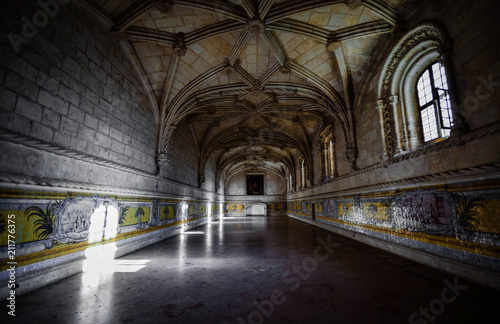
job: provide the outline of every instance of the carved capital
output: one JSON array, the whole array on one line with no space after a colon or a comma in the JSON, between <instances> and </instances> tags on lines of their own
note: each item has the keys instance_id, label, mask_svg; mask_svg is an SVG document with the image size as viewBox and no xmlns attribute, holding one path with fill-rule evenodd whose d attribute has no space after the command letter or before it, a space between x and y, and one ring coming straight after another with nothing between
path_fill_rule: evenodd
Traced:
<instances>
[{"instance_id":1,"label":"carved capital","mask_svg":"<svg viewBox=\"0 0 500 324\"><path fill-rule=\"evenodd\" d=\"M167 156L167 153L163 152L157 154L156 159L157 163L161 165L162 166L168 166L170 162L170 160Z\"/></svg>"},{"instance_id":2,"label":"carved capital","mask_svg":"<svg viewBox=\"0 0 500 324\"><path fill-rule=\"evenodd\" d=\"M377 99L377 104L376 109L381 110L386 108L386 100L384 99L379 99L378 101Z\"/></svg>"},{"instance_id":3,"label":"carved capital","mask_svg":"<svg viewBox=\"0 0 500 324\"><path fill-rule=\"evenodd\" d=\"M389 103L393 105L397 104L398 102L398 95L392 95L394 96L390 96L389 99Z\"/></svg>"},{"instance_id":4,"label":"carved capital","mask_svg":"<svg viewBox=\"0 0 500 324\"><path fill-rule=\"evenodd\" d=\"M163 177L165 175L165 171L164 169L170 164L170 160L167 156L167 153L163 152L162 153L158 153L156 156L156 165L157 169L156 174Z\"/></svg>"}]
</instances>

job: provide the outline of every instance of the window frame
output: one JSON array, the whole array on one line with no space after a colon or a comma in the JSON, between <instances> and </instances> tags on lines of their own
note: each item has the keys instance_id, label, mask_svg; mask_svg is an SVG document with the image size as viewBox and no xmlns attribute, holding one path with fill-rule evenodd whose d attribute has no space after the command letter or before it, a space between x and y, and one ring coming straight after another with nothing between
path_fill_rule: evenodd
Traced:
<instances>
[{"instance_id":1,"label":"window frame","mask_svg":"<svg viewBox=\"0 0 500 324\"><path fill-rule=\"evenodd\" d=\"M426 144L442 140L450 137L449 133L450 133L453 126L453 107L451 107L451 102L448 81L446 77L446 68L438 61L434 61L423 70L418 77L415 84L415 90L417 106L420 119L420 134L422 143ZM425 126L422 120L422 112L429 107L433 105L434 111L435 124L437 129L437 136L428 140L425 139ZM421 80L426 72L429 72L429 77L432 99L423 105L420 104L420 92L418 88ZM436 64L439 64L439 69L444 69L446 81L447 89L438 88L435 84L435 74L433 69ZM444 123L442 111L443 109L441 104L442 96L448 101L449 109L450 123L449 127L445 126ZM443 130L449 130L448 135L444 134ZM443 94L440 96L438 91L443 91Z\"/></svg>"},{"instance_id":2,"label":"window frame","mask_svg":"<svg viewBox=\"0 0 500 324\"><path fill-rule=\"evenodd\" d=\"M462 126L462 120L460 115L459 106L455 105L457 95L454 85L453 66L451 61L453 50L452 43L445 28L440 22L432 20L423 22L411 29L395 42L384 63L380 74L378 88L378 98L375 107L378 111L380 122L380 132L382 139L382 150L379 156L382 162L392 157L401 156L417 150L433 142L433 141L424 141L422 122L416 88L420 77L428 67L438 62L444 67L448 88L448 94L450 101L449 109L451 125L449 138L453 137ZM449 137L440 137L434 141L443 140Z\"/></svg>"}]
</instances>

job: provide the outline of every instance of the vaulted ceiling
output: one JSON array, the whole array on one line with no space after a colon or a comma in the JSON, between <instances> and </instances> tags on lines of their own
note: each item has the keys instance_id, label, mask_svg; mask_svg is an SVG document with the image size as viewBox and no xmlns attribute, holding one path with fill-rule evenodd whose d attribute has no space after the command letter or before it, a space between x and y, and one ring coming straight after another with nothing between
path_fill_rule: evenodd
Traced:
<instances>
[{"instance_id":1,"label":"vaulted ceiling","mask_svg":"<svg viewBox=\"0 0 500 324\"><path fill-rule=\"evenodd\" d=\"M336 120L343 131L346 151L356 152L356 145L353 115L353 103L374 48L382 34L391 32L397 24L397 13L405 0L217 0L213 1L195 0L80 0L76 2L113 32L137 70L156 118L158 156L160 160L165 156L175 127L188 127L194 135L200 152L199 171L201 182L206 161L210 156L214 156L217 164L217 180L221 176L225 178L246 169L264 169L284 176L288 170L294 173L294 157L303 155L307 164L312 165L312 141L328 121Z\"/></svg>"}]
</instances>

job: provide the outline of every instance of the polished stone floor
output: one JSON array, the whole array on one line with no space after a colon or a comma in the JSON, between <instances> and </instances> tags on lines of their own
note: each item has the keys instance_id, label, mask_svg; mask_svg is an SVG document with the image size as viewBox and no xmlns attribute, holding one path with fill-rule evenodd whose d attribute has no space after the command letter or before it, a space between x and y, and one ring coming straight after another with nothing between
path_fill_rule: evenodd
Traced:
<instances>
[{"instance_id":1,"label":"polished stone floor","mask_svg":"<svg viewBox=\"0 0 500 324\"><path fill-rule=\"evenodd\" d=\"M14 323L276 323L498 323L500 311L500 292L482 287L467 281L423 266L349 239L286 217L253 217L249 218L228 218L208 224L113 261L100 273L92 271L76 275L18 298L15 318Z\"/></svg>"}]
</instances>

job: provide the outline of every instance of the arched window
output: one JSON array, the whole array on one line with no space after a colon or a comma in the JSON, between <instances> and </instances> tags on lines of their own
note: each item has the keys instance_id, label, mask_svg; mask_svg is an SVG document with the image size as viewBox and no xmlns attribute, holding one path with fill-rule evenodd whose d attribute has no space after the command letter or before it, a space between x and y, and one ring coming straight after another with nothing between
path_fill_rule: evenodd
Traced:
<instances>
[{"instance_id":1,"label":"arched window","mask_svg":"<svg viewBox=\"0 0 500 324\"><path fill-rule=\"evenodd\" d=\"M305 160L303 156L302 155L299 159L299 165L300 189L302 189L306 187L306 171Z\"/></svg>"},{"instance_id":2,"label":"arched window","mask_svg":"<svg viewBox=\"0 0 500 324\"><path fill-rule=\"evenodd\" d=\"M384 65L380 75L377 106L381 123L381 133L383 137L383 157L385 158L406 153L438 140L450 137L453 127L460 127L460 116L453 103L453 93L450 93L451 51L450 42L443 27L435 22L425 22L406 33L393 48Z\"/></svg>"},{"instance_id":3,"label":"arched window","mask_svg":"<svg viewBox=\"0 0 500 324\"><path fill-rule=\"evenodd\" d=\"M453 120L450 101L448 84L444 68L438 61L427 68L421 75L417 83L417 95L423 134L424 142L428 142L436 139L450 136L450 130L453 125Z\"/></svg>"},{"instance_id":4,"label":"arched window","mask_svg":"<svg viewBox=\"0 0 500 324\"><path fill-rule=\"evenodd\" d=\"M320 162L321 176L321 180L328 180L332 179L336 177L336 172L334 144L333 129L332 125L328 125L321 133L319 137L319 148Z\"/></svg>"},{"instance_id":5,"label":"arched window","mask_svg":"<svg viewBox=\"0 0 500 324\"><path fill-rule=\"evenodd\" d=\"M335 176L335 166L334 151L333 138L330 138L328 142L328 156L329 160L328 162L329 174L330 178L334 178Z\"/></svg>"}]
</instances>

